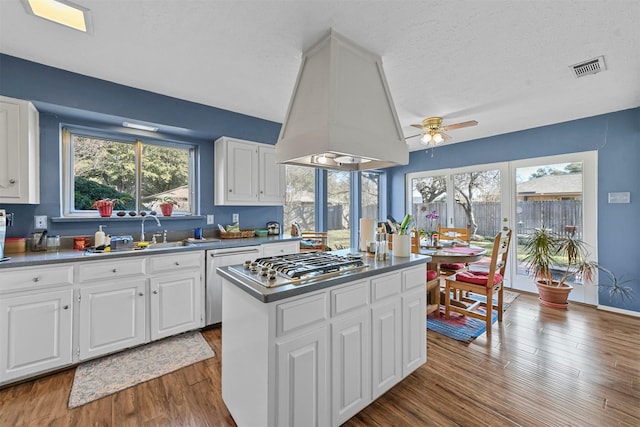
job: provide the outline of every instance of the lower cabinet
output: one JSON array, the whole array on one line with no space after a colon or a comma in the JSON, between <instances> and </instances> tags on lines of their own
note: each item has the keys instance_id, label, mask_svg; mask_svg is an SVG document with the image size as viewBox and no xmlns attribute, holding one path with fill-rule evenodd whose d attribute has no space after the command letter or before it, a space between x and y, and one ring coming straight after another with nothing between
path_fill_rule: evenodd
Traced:
<instances>
[{"instance_id":1,"label":"lower cabinet","mask_svg":"<svg viewBox=\"0 0 640 427\"><path fill-rule=\"evenodd\" d=\"M376 304L372 309L372 388L373 398L377 398L394 385L402 378L402 323L401 302L397 299L391 299L382 303Z\"/></svg>"},{"instance_id":2,"label":"lower cabinet","mask_svg":"<svg viewBox=\"0 0 640 427\"><path fill-rule=\"evenodd\" d=\"M150 326L151 340L156 340L200 327L202 323L203 314L201 309L202 289L200 271L195 271L184 273L177 273L150 278Z\"/></svg>"},{"instance_id":3,"label":"lower cabinet","mask_svg":"<svg viewBox=\"0 0 640 427\"><path fill-rule=\"evenodd\" d=\"M146 341L145 331L146 319L146 278L137 278L83 288L79 292L80 301L79 324L79 359L84 360L141 344Z\"/></svg>"},{"instance_id":4,"label":"lower cabinet","mask_svg":"<svg viewBox=\"0 0 640 427\"><path fill-rule=\"evenodd\" d=\"M289 340L284 340L276 344L277 360L276 394L277 398L276 419L275 425L280 427L291 426L320 426L327 425L327 355L327 346L326 327L322 327Z\"/></svg>"},{"instance_id":5,"label":"lower cabinet","mask_svg":"<svg viewBox=\"0 0 640 427\"><path fill-rule=\"evenodd\" d=\"M17 294L0 299L0 311L3 315L0 319L0 384L16 379L22 378L72 363L72 302L73 290L69 287L60 290L35 294Z\"/></svg>"}]
</instances>

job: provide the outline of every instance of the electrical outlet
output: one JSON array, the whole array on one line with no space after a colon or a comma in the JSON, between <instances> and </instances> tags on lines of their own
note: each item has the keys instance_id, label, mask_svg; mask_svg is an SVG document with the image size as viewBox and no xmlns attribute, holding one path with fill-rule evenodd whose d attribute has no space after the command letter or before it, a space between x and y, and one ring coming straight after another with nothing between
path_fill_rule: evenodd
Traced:
<instances>
[{"instance_id":1,"label":"electrical outlet","mask_svg":"<svg viewBox=\"0 0 640 427\"><path fill-rule=\"evenodd\" d=\"M211 225L214 224L214 215L212 214L207 214L207 225Z\"/></svg>"},{"instance_id":2,"label":"electrical outlet","mask_svg":"<svg viewBox=\"0 0 640 427\"><path fill-rule=\"evenodd\" d=\"M234 213L233 215L232 213L232 222L234 223L238 223L239 221L239 215L238 213Z\"/></svg>"},{"instance_id":3,"label":"electrical outlet","mask_svg":"<svg viewBox=\"0 0 640 427\"><path fill-rule=\"evenodd\" d=\"M36 215L35 217L34 215L34 228L38 230L43 230L47 228L47 216L45 215L40 216Z\"/></svg>"}]
</instances>

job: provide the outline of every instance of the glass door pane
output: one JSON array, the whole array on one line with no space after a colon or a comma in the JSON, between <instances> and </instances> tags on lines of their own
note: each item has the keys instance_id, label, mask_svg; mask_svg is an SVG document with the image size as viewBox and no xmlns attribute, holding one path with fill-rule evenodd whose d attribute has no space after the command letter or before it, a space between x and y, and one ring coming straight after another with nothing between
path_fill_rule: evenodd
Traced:
<instances>
[{"instance_id":1,"label":"glass door pane","mask_svg":"<svg viewBox=\"0 0 640 427\"><path fill-rule=\"evenodd\" d=\"M446 220L448 211L447 206L447 175L438 175L436 176L420 176L411 180L411 210L412 214L415 219L415 227L429 234L438 230L438 224L446 226ZM402 220L402 218L396 218L396 220Z\"/></svg>"},{"instance_id":2,"label":"glass door pane","mask_svg":"<svg viewBox=\"0 0 640 427\"><path fill-rule=\"evenodd\" d=\"M351 173L344 171L334 171L332 170L327 172L327 219L326 217L329 246L335 249L350 248L350 227Z\"/></svg>"},{"instance_id":3,"label":"glass door pane","mask_svg":"<svg viewBox=\"0 0 640 427\"><path fill-rule=\"evenodd\" d=\"M559 233L563 233L574 227L579 238L583 238L584 227L583 212L583 163L579 162L565 163L542 164L528 167L519 167L515 169L516 179L516 199L517 263L515 288L532 292L537 292L534 280L529 277L523 262L524 255L522 251L525 241L534 230L543 226ZM569 282L575 287L571 294L569 298L581 300L584 293L583 284L579 278L575 278Z\"/></svg>"}]
</instances>

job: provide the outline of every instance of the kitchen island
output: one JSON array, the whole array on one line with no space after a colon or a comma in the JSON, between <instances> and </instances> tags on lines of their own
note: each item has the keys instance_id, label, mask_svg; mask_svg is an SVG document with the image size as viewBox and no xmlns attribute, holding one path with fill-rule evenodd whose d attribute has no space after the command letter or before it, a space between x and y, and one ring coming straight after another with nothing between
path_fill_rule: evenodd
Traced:
<instances>
[{"instance_id":1,"label":"kitchen island","mask_svg":"<svg viewBox=\"0 0 640 427\"><path fill-rule=\"evenodd\" d=\"M363 259L367 267L324 279L320 277L288 285L263 289L240 272L242 266L221 267L217 271L223 278L222 390L223 399L238 426L338 426L346 421L426 362L426 302L425 279L428 256L392 257L381 262L366 254Z\"/></svg>"}]
</instances>

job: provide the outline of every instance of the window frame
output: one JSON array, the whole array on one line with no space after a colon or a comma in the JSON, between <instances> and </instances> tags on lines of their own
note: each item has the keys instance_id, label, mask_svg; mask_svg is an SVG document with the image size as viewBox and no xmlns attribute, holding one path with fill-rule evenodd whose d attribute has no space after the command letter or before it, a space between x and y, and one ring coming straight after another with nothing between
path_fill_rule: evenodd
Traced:
<instances>
[{"instance_id":1,"label":"window frame","mask_svg":"<svg viewBox=\"0 0 640 427\"><path fill-rule=\"evenodd\" d=\"M115 141L134 145L136 152L136 188L135 192L136 204L136 212L140 211L140 186L142 171L140 167L142 159L142 149L144 145L149 145L189 150L189 176L188 180L189 190L190 212L174 212L172 216L183 217L198 215L199 203L198 196L198 181L199 171L197 170L199 150L198 144L166 138L155 138L141 135L135 132L109 131L97 128L78 125L62 124L61 129L61 198L60 203L62 217L71 218L94 218L97 210L74 210L74 155L72 139L72 135L76 135L91 138L109 139Z\"/></svg>"}]
</instances>

